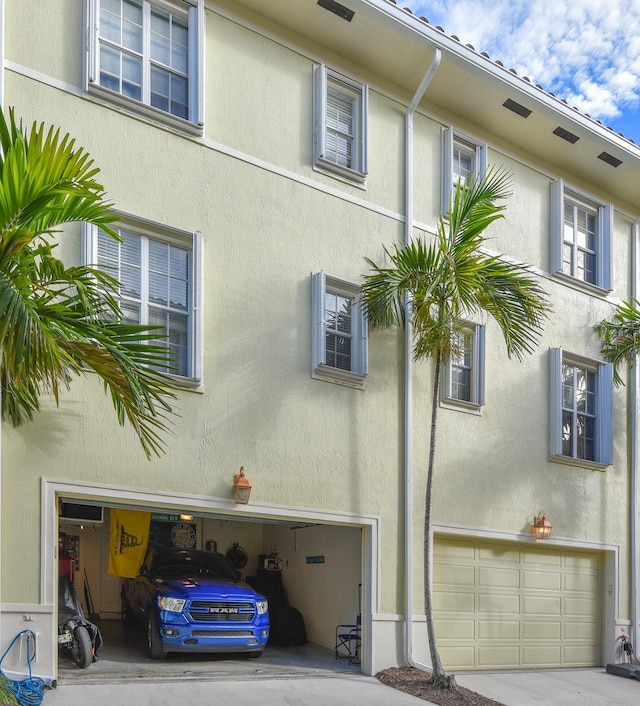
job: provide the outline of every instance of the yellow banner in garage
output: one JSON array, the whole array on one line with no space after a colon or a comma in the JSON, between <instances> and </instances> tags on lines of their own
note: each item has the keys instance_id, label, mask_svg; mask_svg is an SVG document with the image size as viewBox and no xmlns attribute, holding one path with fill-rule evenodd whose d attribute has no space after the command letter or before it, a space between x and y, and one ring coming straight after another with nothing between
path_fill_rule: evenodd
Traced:
<instances>
[{"instance_id":1,"label":"yellow banner in garage","mask_svg":"<svg viewBox=\"0 0 640 706\"><path fill-rule=\"evenodd\" d=\"M110 545L108 573L127 578L135 578L144 559L148 544L151 516L149 512L111 508L110 513Z\"/></svg>"}]
</instances>

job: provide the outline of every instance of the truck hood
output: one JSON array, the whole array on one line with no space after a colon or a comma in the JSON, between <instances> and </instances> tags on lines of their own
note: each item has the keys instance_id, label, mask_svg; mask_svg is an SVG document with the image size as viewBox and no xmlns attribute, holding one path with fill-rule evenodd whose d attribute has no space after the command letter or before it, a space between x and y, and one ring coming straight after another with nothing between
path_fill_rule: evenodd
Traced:
<instances>
[{"instance_id":1,"label":"truck hood","mask_svg":"<svg viewBox=\"0 0 640 706\"><path fill-rule=\"evenodd\" d=\"M232 599L237 600L266 600L264 596L260 595L249 585L241 581L233 581L228 579L185 575L178 577L164 577L155 579L156 590L161 593L168 593L175 597L200 600L210 598L214 600Z\"/></svg>"}]
</instances>

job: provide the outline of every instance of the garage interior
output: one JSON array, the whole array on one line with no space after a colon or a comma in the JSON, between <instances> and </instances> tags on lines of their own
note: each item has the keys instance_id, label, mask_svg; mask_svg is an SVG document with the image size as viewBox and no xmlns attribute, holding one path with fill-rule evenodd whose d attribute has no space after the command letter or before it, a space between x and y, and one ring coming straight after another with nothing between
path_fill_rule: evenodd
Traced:
<instances>
[{"instance_id":1,"label":"garage interior","mask_svg":"<svg viewBox=\"0 0 640 706\"><path fill-rule=\"evenodd\" d=\"M262 658L255 660L238 655L194 654L169 654L165 660L153 661L148 655L145 627L123 627L121 620L121 578L108 573L111 505L100 505L72 498L60 498L58 505L58 531L74 563L74 583L86 617L100 628L105 643L97 661L82 671L61 651L59 655L59 679L61 683L100 683L130 678L168 679L217 678L256 674L291 675L296 673L359 672L361 667L344 659L335 659L336 626L355 622L361 610L362 558L362 531L360 527L257 518L188 514L181 510L136 507L151 510L150 541L157 545L218 551L235 559L243 580L255 576L260 569L279 572L289 603L303 616L307 642L285 646L268 644Z\"/></svg>"}]
</instances>

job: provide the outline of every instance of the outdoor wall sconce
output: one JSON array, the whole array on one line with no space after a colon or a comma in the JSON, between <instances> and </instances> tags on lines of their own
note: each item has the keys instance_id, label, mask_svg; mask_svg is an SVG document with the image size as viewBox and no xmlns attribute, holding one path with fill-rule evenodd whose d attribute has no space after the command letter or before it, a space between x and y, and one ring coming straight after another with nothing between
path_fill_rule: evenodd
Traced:
<instances>
[{"instance_id":1,"label":"outdoor wall sconce","mask_svg":"<svg viewBox=\"0 0 640 706\"><path fill-rule=\"evenodd\" d=\"M534 519L532 527L532 533L536 540L545 540L549 539L553 528L549 520L547 520L543 512L540 512Z\"/></svg>"},{"instance_id":2,"label":"outdoor wall sconce","mask_svg":"<svg viewBox=\"0 0 640 706\"><path fill-rule=\"evenodd\" d=\"M235 476L235 481L234 485L235 493L235 502L238 504L248 504L252 487L249 482L244 473L244 467L240 467L240 473Z\"/></svg>"}]
</instances>

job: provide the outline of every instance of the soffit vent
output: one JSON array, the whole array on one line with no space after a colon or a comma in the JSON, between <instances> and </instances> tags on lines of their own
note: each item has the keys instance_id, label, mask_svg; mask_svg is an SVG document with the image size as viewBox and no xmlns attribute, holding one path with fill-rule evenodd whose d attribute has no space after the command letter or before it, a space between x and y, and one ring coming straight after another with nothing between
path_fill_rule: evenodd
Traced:
<instances>
[{"instance_id":1,"label":"soffit vent","mask_svg":"<svg viewBox=\"0 0 640 706\"><path fill-rule=\"evenodd\" d=\"M575 144L580 138L576 135L570 132L559 126L552 133L556 135L567 141L572 144Z\"/></svg>"},{"instance_id":2,"label":"soffit vent","mask_svg":"<svg viewBox=\"0 0 640 706\"><path fill-rule=\"evenodd\" d=\"M602 153L598 155L598 158L610 165L614 167L617 167L622 164L622 160L619 159L608 153L603 151Z\"/></svg>"},{"instance_id":3,"label":"soffit vent","mask_svg":"<svg viewBox=\"0 0 640 706\"><path fill-rule=\"evenodd\" d=\"M355 13L354 11L340 4L334 0L318 0L317 4L321 7L335 14L345 20L349 22L351 21Z\"/></svg>"},{"instance_id":4,"label":"soffit vent","mask_svg":"<svg viewBox=\"0 0 640 706\"><path fill-rule=\"evenodd\" d=\"M507 99L503 104L503 108L504 107L521 116L527 118L532 112L531 110L520 104L516 102L511 99Z\"/></svg>"}]
</instances>

